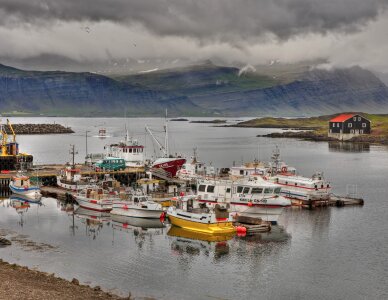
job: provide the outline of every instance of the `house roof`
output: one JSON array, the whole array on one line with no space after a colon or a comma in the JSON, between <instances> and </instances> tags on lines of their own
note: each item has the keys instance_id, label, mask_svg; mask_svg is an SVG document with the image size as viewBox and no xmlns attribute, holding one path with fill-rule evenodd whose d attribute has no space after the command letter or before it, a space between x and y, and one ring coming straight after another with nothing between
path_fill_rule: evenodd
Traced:
<instances>
[{"instance_id":1,"label":"house roof","mask_svg":"<svg viewBox=\"0 0 388 300\"><path fill-rule=\"evenodd\" d=\"M357 114L342 114L340 115L339 115L330 120L330 122L343 122L356 115Z\"/></svg>"}]
</instances>

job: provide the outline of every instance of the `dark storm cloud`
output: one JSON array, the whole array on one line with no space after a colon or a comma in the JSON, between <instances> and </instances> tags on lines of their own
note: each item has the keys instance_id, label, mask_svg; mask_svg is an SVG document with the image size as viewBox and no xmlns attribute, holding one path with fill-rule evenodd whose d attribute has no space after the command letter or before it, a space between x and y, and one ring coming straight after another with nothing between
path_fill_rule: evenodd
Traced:
<instances>
[{"instance_id":1,"label":"dark storm cloud","mask_svg":"<svg viewBox=\"0 0 388 300\"><path fill-rule=\"evenodd\" d=\"M217 38L224 41L235 40L254 39L270 33L281 39L286 39L292 36L307 33L324 33L332 31L348 32L356 30L368 21L376 18L379 13L386 8L388 0L210 0L204 1L198 0L64 0L0 0L0 24L7 27L19 25L58 21L84 21L88 22L111 21L123 24L140 23L152 32L163 36L167 35L192 37L202 40Z\"/></svg>"}]
</instances>

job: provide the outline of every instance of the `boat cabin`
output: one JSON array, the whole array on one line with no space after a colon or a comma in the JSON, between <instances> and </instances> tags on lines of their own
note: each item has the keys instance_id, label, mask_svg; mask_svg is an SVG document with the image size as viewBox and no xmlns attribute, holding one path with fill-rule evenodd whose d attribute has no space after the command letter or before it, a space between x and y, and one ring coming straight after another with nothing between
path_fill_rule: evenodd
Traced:
<instances>
[{"instance_id":1,"label":"boat cabin","mask_svg":"<svg viewBox=\"0 0 388 300\"><path fill-rule=\"evenodd\" d=\"M277 184L284 186L291 187L317 190L322 189L327 189L331 188L329 182L326 181L323 177L323 175L318 173L319 174L315 174L310 178L299 176L281 176L281 175L273 177L272 181Z\"/></svg>"},{"instance_id":2,"label":"boat cabin","mask_svg":"<svg viewBox=\"0 0 388 300\"><path fill-rule=\"evenodd\" d=\"M23 187L27 188L30 187L31 183L30 182L30 178L27 176L16 176L12 178L13 182L13 185L16 187L22 188Z\"/></svg>"}]
</instances>

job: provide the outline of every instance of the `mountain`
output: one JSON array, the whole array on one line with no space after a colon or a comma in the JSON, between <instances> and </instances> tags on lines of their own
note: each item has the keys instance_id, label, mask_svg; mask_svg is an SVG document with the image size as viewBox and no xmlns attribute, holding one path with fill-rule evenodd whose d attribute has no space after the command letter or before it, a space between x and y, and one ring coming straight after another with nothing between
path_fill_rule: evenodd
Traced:
<instances>
[{"instance_id":1,"label":"mountain","mask_svg":"<svg viewBox=\"0 0 388 300\"><path fill-rule=\"evenodd\" d=\"M44 72L38 71L25 71L6 66L0 64L0 103L2 112L26 112L34 114L77 116L124 116L126 111L129 116L143 115L158 116L167 108L178 114L198 113L198 108L188 99L184 96L169 94L143 86L124 83L101 75L89 73L77 73L57 71Z\"/></svg>"},{"instance_id":2,"label":"mountain","mask_svg":"<svg viewBox=\"0 0 388 300\"><path fill-rule=\"evenodd\" d=\"M108 76L86 72L80 73L57 71L25 71L0 64L0 103L2 112L25 112L35 114L75 116L121 116L125 114L129 116L161 116L167 107L170 116L258 116L262 115L283 116L303 116L329 114L343 111L388 112L388 87L370 71L357 67L342 69L326 70L306 66L278 65L247 68L247 72L241 73L239 68L219 66L207 62L200 65L163 70L154 70L137 74L106 77Z\"/></svg>"}]
</instances>

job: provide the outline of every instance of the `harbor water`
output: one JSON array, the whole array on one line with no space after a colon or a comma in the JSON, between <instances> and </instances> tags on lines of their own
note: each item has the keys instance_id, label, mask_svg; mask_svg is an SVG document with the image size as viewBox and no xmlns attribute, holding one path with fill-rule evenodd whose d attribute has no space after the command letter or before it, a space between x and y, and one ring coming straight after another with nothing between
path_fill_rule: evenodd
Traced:
<instances>
[{"instance_id":1,"label":"harbor water","mask_svg":"<svg viewBox=\"0 0 388 300\"><path fill-rule=\"evenodd\" d=\"M335 194L356 193L366 200L363 207L326 208L311 210L287 209L271 232L214 241L158 224L139 224L134 221L112 219L109 215L94 215L80 210L73 214L70 208L51 198L43 198L42 205L32 204L27 207L19 207L17 198L0 200L0 233L13 241L12 246L0 248L0 258L10 262L28 266L68 279L77 278L82 283L101 286L102 288L125 296L130 292L134 297L153 297L159 299L388 299L388 237L387 198L388 176L388 148L381 146L369 146L255 137L278 130L215 127L211 124L197 124L186 122L169 122L171 151L190 156L193 148L197 147L200 160L211 163L217 168L226 167L255 159L268 160L275 145L279 146L282 159L306 176L320 170L331 181ZM11 118L12 123L59 123L73 128L74 134L60 135L17 136L21 150L33 154L37 164L70 162L69 146L74 143L78 151L76 161L83 162L86 149L86 131L88 131L88 152L102 152L105 144L119 141L123 137L125 122L130 133L147 147L148 156L155 155L150 138L145 139L145 124L161 132L164 119L88 119L66 118ZM110 137L103 139L96 137L99 127L105 127ZM237 119L227 119L231 123Z\"/></svg>"}]
</instances>

